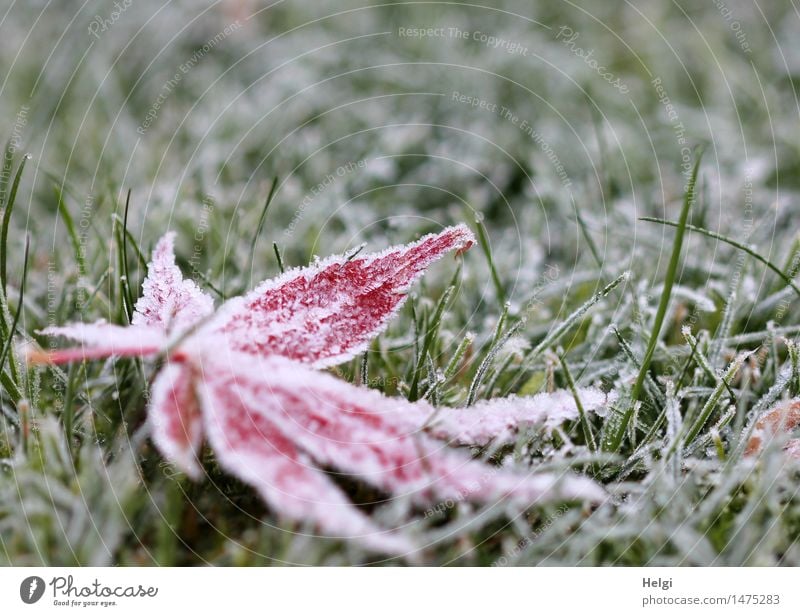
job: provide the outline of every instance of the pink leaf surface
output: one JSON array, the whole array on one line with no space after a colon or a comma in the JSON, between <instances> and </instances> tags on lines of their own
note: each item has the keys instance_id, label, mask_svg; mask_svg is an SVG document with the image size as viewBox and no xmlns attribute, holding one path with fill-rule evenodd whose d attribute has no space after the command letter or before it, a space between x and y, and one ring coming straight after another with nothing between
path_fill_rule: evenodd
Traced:
<instances>
[{"instance_id":1,"label":"pink leaf surface","mask_svg":"<svg viewBox=\"0 0 800 616\"><path fill-rule=\"evenodd\" d=\"M254 362L251 356L234 351L227 354L219 350L203 362L204 382L215 392L231 392L240 403L240 424L247 424L254 417L265 417L317 463L356 476L394 496L407 496L420 503L457 497L477 501L506 499L522 507L556 499L601 500L604 494L596 484L584 478L521 474L491 466L472 459L466 452L452 449L420 430L420 405L386 397L376 391L357 387L284 358L272 357Z\"/></svg>"},{"instance_id":2,"label":"pink leaf surface","mask_svg":"<svg viewBox=\"0 0 800 616\"><path fill-rule=\"evenodd\" d=\"M132 322L132 326L145 326L158 327L173 333L184 331L214 312L213 299L201 290L192 280L185 280L175 261L174 246L175 232L168 232L157 243L148 266L148 273L143 283L143 292L136 304Z\"/></svg>"},{"instance_id":3,"label":"pink leaf surface","mask_svg":"<svg viewBox=\"0 0 800 616\"><path fill-rule=\"evenodd\" d=\"M40 363L44 362L61 363L110 357L151 356L159 353L166 342L166 336L160 329L146 326L136 327L125 327L99 321L91 324L77 323L59 327L52 326L40 331L42 335L63 337L82 343L82 347L45 352L41 351L33 351L28 354L28 361Z\"/></svg>"},{"instance_id":4,"label":"pink leaf surface","mask_svg":"<svg viewBox=\"0 0 800 616\"><path fill-rule=\"evenodd\" d=\"M194 384L194 376L189 365L181 363L169 362L161 370L153 383L148 415L152 439L164 457L170 460L180 469L194 479L200 479L202 472L198 459L203 437L202 418Z\"/></svg>"},{"instance_id":5,"label":"pink leaf surface","mask_svg":"<svg viewBox=\"0 0 800 616\"><path fill-rule=\"evenodd\" d=\"M340 256L328 258L315 265L290 271L273 280L265 281L244 297L232 299L223 306L213 324L214 329L228 336L230 346L238 350L261 356L277 354L320 367L326 367L348 360L367 348L370 341L382 331L405 300L408 288L434 262L450 251L465 251L474 243L474 235L464 224L424 237L412 244L390 248L380 253L355 257L349 260Z\"/></svg>"},{"instance_id":6,"label":"pink leaf surface","mask_svg":"<svg viewBox=\"0 0 800 616\"><path fill-rule=\"evenodd\" d=\"M414 550L413 544L401 535L381 530L353 505L346 496L311 460L308 455L298 450L293 440L281 431L261 408L269 405L269 400L254 409L241 397L242 389L215 371L209 378L204 379L201 394L207 436L221 466L258 490L264 500L278 513L294 520L312 522L325 534L359 542L371 549L394 554L404 554Z\"/></svg>"}]
</instances>

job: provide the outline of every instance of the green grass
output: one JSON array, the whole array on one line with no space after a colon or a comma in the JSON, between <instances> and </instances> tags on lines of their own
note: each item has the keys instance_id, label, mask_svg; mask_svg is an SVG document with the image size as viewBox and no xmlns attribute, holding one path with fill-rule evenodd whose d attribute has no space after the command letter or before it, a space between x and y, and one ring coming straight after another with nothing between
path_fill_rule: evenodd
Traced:
<instances>
[{"instance_id":1,"label":"green grass","mask_svg":"<svg viewBox=\"0 0 800 616\"><path fill-rule=\"evenodd\" d=\"M660 338L665 316L670 303L672 289L675 281L680 260L686 226L692 206L696 199L696 187L701 158L698 153L687 187L679 220L676 224L676 231L670 259L665 277L664 287L660 297L652 328L636 380L630 395L630 403L615 431L611 432L608 443L608 449L613 452L618 452L634 411L634 406L641 401L641 397L656 347Z\"/></svg>"},{"instance_id":2,"label":"green grass","mask_svg":"<svg viewBox=\"0 0 800 616\"><path fill-rule=\"evenodd\" d=\"M784 51L792 45L793 12L777 6L762 7L769 24L742 7L736 15L754 50L746 55L713 5L693 8L690 15L706 37L700 46L682 12L654 1L637 4L669 39L670 47L621 2L592 7L595 16L635 49L636 57L578 8L504 1L497 6L580 32L579 42L632 87L628 98L609 86L547 30L477 7L393 6L312 22L325 11L310 2L278 5L213 49L171 92L144 135L137 131L168 77L232 19L221 10L209 11L171 43L174 34L200 11L186 3L164 7L157 23L141 29L158 3L138 2L99 41L87 35L85 15L57 41L72 9L50 6L34 27L34 8L16 4L0 28L7 87L0 94L0 137L20 136L5 149L0 190L0 563L17 565L192 564L238 565L386 563L361 548L313 535L313 529L276 517L249 488L220 471L210 450L203 451L207 480L194 484L165 463L147 438L146 393L157 366L131 359L47 368L25 366L19 345L50 343L35 332L48 325L77 320L128 323L156 237L168 228L178 231L178 264L219 301L321 255L379 249L461 221L471 225L480 242L472 251L434 266L391 325L363 356L331 371L341 378L395 395L459 407L492 397L595 385L618 396L603 418L581 410L579 420L554 433L527 430L513 447L472 452L487 463L590 475L603 483L611 498L597 508L558 502L521 513L500 508L441 507L432 514L399 501L365 509L384 526L404 526L429 546L420 560L433 565L800 565L800 467L773 445L757 460L742 455L758 415L781 400L800 395L799 232L796 75L775 62L776 35ZM558 63L574 83L533 56L516 57L466 41L401 39L397 25L450 24L516 39ZM534 126L568 173L569 187L544 148L506 118L450 100L453 90L502 104ZM650 83L661 76L686 132L687 147L706 143L704 158L684 161L674 128ZM341 483L354 502L371 503L378 496L356 481ZM298 25L301 29L248 56L259 44ZM766 91L753 95L754 66ZM364 4L345 0L341 10ZM335 180L316 190L330 172Z\"/></svg>"}]
</instances>

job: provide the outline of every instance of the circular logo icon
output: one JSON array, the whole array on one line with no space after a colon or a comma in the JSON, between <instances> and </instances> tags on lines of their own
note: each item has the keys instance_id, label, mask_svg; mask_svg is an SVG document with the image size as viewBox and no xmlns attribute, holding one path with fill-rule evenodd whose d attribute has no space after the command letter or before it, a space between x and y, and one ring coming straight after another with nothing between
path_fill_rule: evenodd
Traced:
<instances>
[{"instance_id":1,"label":"circular logo icon","mask_svg":"<svg viewBox=\"0 0 800 616\"><path fill-rule=\"evenodd\" d=\"M41 577L35 576L30 576L23 580L20 586L20 596L23 602L27 604L31 604L35 603L41 599L45 590L45 582Z\"/></svg>"}]
</instances>

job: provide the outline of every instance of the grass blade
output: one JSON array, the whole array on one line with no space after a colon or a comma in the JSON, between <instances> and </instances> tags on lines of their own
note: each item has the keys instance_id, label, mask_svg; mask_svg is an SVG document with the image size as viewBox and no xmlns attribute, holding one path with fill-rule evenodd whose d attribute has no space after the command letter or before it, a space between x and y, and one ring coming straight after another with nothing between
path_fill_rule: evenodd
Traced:
<instances>
[{"instance_id":1,"label":"grass blade","mask_svg":"<svg viewBox=\"0 0 800 616\"><path fill-rule=\"evenodd\" d=\"M429 356L435 339L438 333L444 312L449 301L455 289L455 285L451 285L444 292L438 303L432 319L428 325L422 348L417 359L416 366L411 383L409 395L409 400L414 401L419 398L419 384L425 362Z\"/></svg>"},{"instance_id":2,"label":"grass blade","mask_svg":"<svg viewBox=\"0 0 800 616\"><path fill-rule=\"evenodd\" d=\"M279 268L282 275L285 271L284 265L282 257L281 252L276 242L273 242L273 250L276 257Z\"/></svg>"},{"instance_id":3,"label":"grass blade","mask_svg":"<svg viewBox=\"0 0 800 616\"><path fill-rule=\"evenodd\" d=\"M124 212L124 216L121 222L115 214L114 218L113 231L117 247L117 264L119 273L117 282L120 291L121 305L120 321L124 317L126 324L132 321L134 306L133 293L130 285L127 258L127 241L126 237L127 225L127 217L130 200L131 191L129 190L127 196Z\"/></svg>"},{"instance_id":4,"label":"grass blade","mask_svg":"<svg viewBox=\"0 0 800 616\"><path fill-rule=\"evenodd\" d=\"M546 349L556 343L578 320L584 316L586 312L620 284L626 281L630 278L629 272L625 272L603 288L572 313L554 330L543 339L528 355L527 360L529 361L534 359L541 355Z\"/></svg>"},{"instance_id":5,"label":"grass blade","mask_svg":"<svg viewBox=\"0 0 800 616\"><path fill-rule=\"evenodd\" d=\"M8 181L11 174L13 163L13 159L15 150L15 146L12 139L9 139L6 143L4 151L2 167L0 171L0 207L2 207L5 201L8 185Z\"/></svg>"},{"instance_id":6,"label":"grass blade","mask_svg":"<svg viewBox=\"0 0 800 616\"><path fill-rule=\"evenodd\" d=\"M57 203L57 209L65 225L73 250L78 268L79 275L85 275L85 257L72 215L71 215L64 199L63 193L58 185L54 185L54 189Z\"/></svg>"},{"instance_id":7,"label":"grass blade","mask_svg":"<svg viewBox=\"0 0 800 616\"><path fill-rule=\"evenodd\" d=\"M741 354L732 362L724 374L718 378L717 384L714 390L700 411L688 430L683 441L684 446L689 446L698 435L706 423L722 397L723 393L729 386L730 382L742 366L749 354Z\"/></svg>"},{"instance_id":8,"label":"grass blade","mask_svg":"<svg viewBox=\"0 0 800 616\"><path fill-rule=\"evenodd\" d=\"M276 176L273 181L258 221L257 227L252 239L250 252L251 258L255 253L255 249L257 241L263 229L269 207L275 194L278 182L278 177Z\"/></svg>"},{"instance_id":9,"label":"grass blade","mask_svg":"<svg viewBox=\"0 0 800 616\"><path fill-rule=\"evenodd\" d=\"M0 357L0 372L4 371L6 360L10 352L13 340L24 305L24 300L25 286L27 275L29 259L30 238L29 235L26 239L23 266L23 274L21 279L19 292L18 305L13 321L9 330L7 339ZM16 371L12 368L12 374Z\"/></svg>"},{"instance_id":10,"label":"grass blade","mask_svg":"<svg viewBox=\"0 0 800 616\"><path fill-rule=\"evenodd\" d=\"M699 227L689 224L684 225L685 230L701 234L705 236L728 244L744 252L771 270L778 276L800 297L800 289L788 275L783 272L780 268L748 246L721 234ZM642 217L638 219L647 222L653 222L674 227L678 227L680 223L675 222L653 217Z\"/></svg>"},{"instance_id":11,"label":"grass blade","mask_svg":"<svg viewBox=\"0 0 800 616\"><path fill-rule=\"evenodd\" d=\"M572 394L579 414L579 419L587 446L592 454L596 453L597 450L594 437L578 392L572 375L567 363L563 349L559 348L557 352L558 357L567 382L568 387Z\"/></svg>"},{"instance_id":12,"label":"grass blade","mask_svg":"<svg viewBox=\"0 0 800 616\"><path fill-rule=\"evenodd\" d=\"M2 227L0 231L0 281L4 294L7 292L7 263L8 241L8 235L10 220L23 171L26 163L30 158L30 154L25 154L22 159L15 175L10 193L3 212Z\"/></svg>"},{"instance_id":13,"label":"grass blade","mask_svg":"<svg viewBox=\"0 0 800 616\"><path fill-rule=\"evenodd\" d=\"M485 226L478 215L475 219L478 234L478 238L480 246L483 251L489 265L492 279L500 304L505 306L506 300L506 293L495 266Z\"/></svg>"},{"instance_id":14,"label":"grass blade","mask_svg":"<svg viewBox=\"0 0 800 616\"><path fill-rule=\"evenodd\" d=\"M601 273L603 270L603 262L600 256L599 251L591 235L584 219L573 197L572 200L577 222L579 224L582 234L593 257Z\"/></svg>"},{"instance_id":15,"label":"grass blade","mask_svg":"<svg viewBox=\"0 0 800 616\"><path fill-rule=\"evenodd\" d=\"M462 360L468 348L474 342L474 334L468 332L463 338L459 344L454 354L445 369L444 375L446 380L451 379L462 367Z\"/></svg>"},{"instance_id":16,"label":"grass blade","mask_svg":"<svg viewBox=\"0 0 800 616\"><path fill-rule=\"evenodd\" d=\"M519 321L508 329L504 335L495 343L492 346L478 368L469 389L466 406L470 406L476 401L478 390L491 364L498 353L510 339L514 335L519 331L524 324L524 321Z\"/></svg>"},{"instance_id":17,"label":"grass blade","mask_svg":"<svg viewBox=\"0 0 800 616\"><path fill-rule=\"evenodd\" d=\"M662 293L645 355L631 394L631 404L625 412L616 433L612 435L607 449L614 453L618 451L624 437L625 432L632 416L634 404L640 400L649 369L660 335L670 300L672 288L676 279L679 262L688 219L696 194L696 183L702 156L702 152L698 152L692 173L688 183L673 244L672 252Z\"/></svg>"}]
</instances>

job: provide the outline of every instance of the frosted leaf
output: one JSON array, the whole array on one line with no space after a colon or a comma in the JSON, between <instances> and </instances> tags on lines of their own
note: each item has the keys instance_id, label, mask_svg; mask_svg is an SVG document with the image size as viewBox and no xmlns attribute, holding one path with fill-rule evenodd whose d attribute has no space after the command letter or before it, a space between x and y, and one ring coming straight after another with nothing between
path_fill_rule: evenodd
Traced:
<instances>
[{"instance_id":1,"label":"frosted leaf","mask_svg":"<svg viewBox=\"0 0 800 616\"><path fill-rule=\"evenodd\" d=\"M157 243L148 266L148 273L143 283L142 295L136 303L131 325L138 326L145 325L159 327L174 333L184 331L214 312L213 299L201 290L192 280L184 280L182 273L175 263L174 246L175 232L168 232Z\"/></svg>"},{"instance_id":2,"label":"frosted leaf","mask_svg":"<svg viewBox=\"0 0 800 616\"><path fill-rule=\"evenodd\" d=\"M525 473L484 463L436 438L471 445L512 441L520 428L539 424L550 430L578 416L574 401L568 392L481 402L470 408L435 409L425 401L413 403L350 384L314 370L355 356L380 332L405 299L408 288L430 264L450 250L467 250L475 241L468 228L461 225L376 255L328 258L309 268L295 270L262 284L247 296L229 301L213 319L175 344L177 337L213 311L211 299L180 275L173 255L173 233L158 241L132 324L126 328L102 322L48 328L41 333L66 337L83 343L83 347L29 355L30 360L63 362L111 356L150 356L167 351L167 362L154 382L148 415L152 438L163 455L195 479L202 475L197 457L205 435L223 468L255 487L274 511L291 519L310 522L325 534L351 539L379 552L402 554L415 550L411 541L400 533L381 530L351 502L326 473L331 469L362 480L395 497L406 497L420 504L449 499L483 502L509 501L522 508L547 500L602 500L604 491L588 478ZM609 400L597 389L579 390L586 411L600 410Z\"/></svg>"},{"instance_id":3,"label":"frosted leaf","mask_svg":"<svg viewBox=\"0 0 800 616\"><path fill-rule=\"evenodd\" d=\"M215 369L207 374L200 389L207 437L221 466L229 472L254 487L274 511L293 520L311 522L324 534L361 543L370 549L393 554L404 554L415 550L411 541L401 535L379 529L347 499L346 495L296 446L295 442L278 428L269 413L262 409L271 405L268 398L254 409L241 394L254 387L247 375L231 372L220 372Z\"/></svg>"},{"instance_id":4,"label":"frosted leaf","mask_svg":"<svg viewBox=\"0 0 800 616\"><path fill-rule=\"evenodd\" d=\"M194 387L193 376L189 365L171 362L164 366L157 376L152 387L148 416L151 437L163 456L192 478L199 479L201 475L201 468L198 461L198 455L202 442L202 419Z\"/></svg>"},{"instance_id":5,"label":"frosted leaf","mask_svg":"<svg viewBox=\"0 0 800 616\"><path fill-rule=\"evenodd\" d=\"M778 436L787 434L800 427L800 398L794 398L790 401L780 403L762 415L756 423L755 430L748 441L745 451L745 456L752 456L758 454L762 449L765 442ZM800 459L800 439L788 440L784 447L785 451L793 457Z\"/></svg>"},{"instance_id":6,"label":"frosted leaf","mask_svg":"<svg viewBox=\"0 0 800 616\"><path fill-rule=\"evenodd\" d=\"M464 251L474 243L474 235L465 225L458 225L424 237L415 243L391 248L380 253L358 256L349 260L341 256L327 258L312 266L291 270L272 280L265 281L244 297L231 299L220 310L220 315L208 326L224 334L235 349L257 355L277 354L320 367L327 367L350 359L367 348L369 342L383 330L405 300L408 288L434 262L450 251Z\"/></svg>"},{"instance_id":7,"label":"frosted leaf","mask_svg":"<svg viewBox=\"0 0 800 616\"><path fill-rule=\"evenodd\" d=\"M604 492L590 480L571 475L563 478L547 475L528 475L488 465L471 458L466 451L453 449L421 431L421 418L434 409L427 405L386 397L374 390L358 387L277 356L255 361L251 356L232 351L226 356L222 351L205 357L203 368L206 374L213 374L213 387L237 402L242 417L231 422L240 427L254 422L253 417L264 417L316 463L357 477L392 495L409 497L420 503L457 498L472 501L509 500L522 507L545 501L564 500L601 500Z\"/></svg>"},{"instance_id":8,"label":"frosted leaf","mask_svg":"<svg viewBox=\"0 0 800 616\"><path fill-rule=\"evenodd\" d=\"M94 323L75 323L58 327L52 326L38 332L43 335L64 337L82 343L83 347L50 351L32 351L28 353L28 361L39 363L44 362L61 363L110 357L139 356L148 356L157 354L166 342L165 334L159 329L151 327L127 327L110 324L104 321L99 321Z\"/></svg>"},{"instance_id":9,"label":"frosted leaf","mask_svg":"<svg viewBox=\"0 0 800 616\"><path fill-rule=\"evenodd\" d=\"M491 443L510 443L514 441L520 428L542 426L549 432L567 421L574 421L578 419L578 412L572 392L565 390L559 390L554 392L522 397L514 396L503 398L480 401L473 406L462 408L444 408L440 410L432 427L434 433L444 438L451 438L460 444L485 446ZM602 412L614 399L613 395L609 395L596 388L581 388L576 391L586 412Z\"/></svg>"}]
</instances>

